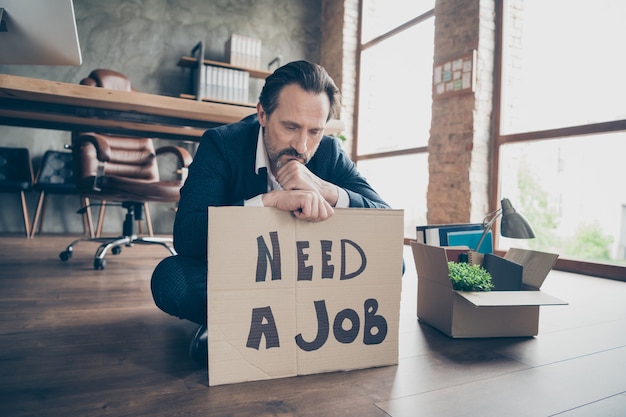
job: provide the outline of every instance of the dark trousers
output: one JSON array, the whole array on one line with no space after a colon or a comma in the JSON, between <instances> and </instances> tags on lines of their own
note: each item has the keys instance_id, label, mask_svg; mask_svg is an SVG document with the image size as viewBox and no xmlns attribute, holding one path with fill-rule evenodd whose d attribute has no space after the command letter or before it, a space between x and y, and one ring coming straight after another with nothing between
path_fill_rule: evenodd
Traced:
<instances>
[{"instance_id":1,"label":"dark trousers","mask_svg":"<svg viewBox=\"0 0 626 417\"><path fill-rule=\"evenodd\" d=\"M207 321L207 260L175 255L164 259L158 264L153 273L151 283L151 288L155 304L163 311L173 316L189 320L198 324L206 325Z\"/></svg>"}]
</instances>

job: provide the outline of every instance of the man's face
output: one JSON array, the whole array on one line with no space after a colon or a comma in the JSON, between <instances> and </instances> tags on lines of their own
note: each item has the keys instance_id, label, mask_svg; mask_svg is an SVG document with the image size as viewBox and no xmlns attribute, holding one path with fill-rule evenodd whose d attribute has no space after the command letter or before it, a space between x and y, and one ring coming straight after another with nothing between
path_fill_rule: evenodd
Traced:
<instances>
[{"instance_id":1,"label":"man's face","mask_svg":"<svg viewBox=\"0 0 626 417\"><path fill-rule=\"evenodd\" d=\"M327 95L306 92L296 84L291 84L284 87L279 96L278 104L271 116L267 115L261 105L257 104L257 111L260 124L264 129L263 136L266 149L269 157L271 169L274 174L286 163L294 159L304 164L308 163L317 149L322 138L330 108L330 103Z\"/></svg>"}]
</instances>

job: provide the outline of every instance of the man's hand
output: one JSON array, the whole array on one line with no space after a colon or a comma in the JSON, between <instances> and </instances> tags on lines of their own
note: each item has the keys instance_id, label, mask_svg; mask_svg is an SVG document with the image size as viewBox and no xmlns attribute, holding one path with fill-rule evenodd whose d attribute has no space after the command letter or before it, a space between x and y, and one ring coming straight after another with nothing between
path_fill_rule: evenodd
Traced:
<instances>
[{"instance_id":1,"label":"man's hand","mask_svg":"<svg viewBox=\"0 0 626 417\"><path fill-rule=\"evenodd\" d=\"M333 208L336 204L338 199L338 191L335 185L321 179L315 175L303 164L296 160L292 160L287 163L277 171L276 179L284 190L306 190L318 192Z\"/></svg>"},{"instance_id":2,"label":"man's hand","mask_svg":"<svg viewBox=\"0 0 626 417\"><path fill-rule=\"evenodd\" d=\"M263 195L263 204L267 207L274 207L281 210L287 211L291 211L295 217L299 219L313 222L326 220L331 217L334 213L332 206L316 191L304 190L275 190Z\"/></svg>"}]
</instances>

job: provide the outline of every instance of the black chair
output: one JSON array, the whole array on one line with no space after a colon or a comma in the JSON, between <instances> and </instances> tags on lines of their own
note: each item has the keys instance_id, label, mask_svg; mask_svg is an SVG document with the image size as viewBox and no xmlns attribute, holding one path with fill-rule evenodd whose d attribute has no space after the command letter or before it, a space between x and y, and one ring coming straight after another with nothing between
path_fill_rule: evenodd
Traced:
<instances>
[{"instance_id":1,"label":"black chair","mask_svg":"<svg viewBox=\"0 0 626 417\"><path fill-rule=\"evenodd\" d=\"M32 165L28 149L22 148L0 147L0 193L19 193L21 201L25 233L26 237L30 237L31 224L26 201L25 192L31 189L33 182L33 174Z\"/></svg>"},{"instance_id":2,"label":"black chair","mask_svg":"<svg viewBox=\"0 0 626 417\"><path fill-rule=\"evenodd\" d=\"M105 134L79 132L72 135L72 150L75 163L75 174L79 193L89 198L119 203L127 210L121 235L113 238L78 239L73 242L59 255L64 262L71 258L74 246L81 241L101 242L94 259L94 269L104 269L106 264L104 258L109 249L115 254L119 254L123 246L129 247L136 243L149 244L157 244L167 248L172 255L177 254L171 245L172 239L164 237L138 237L134 231L134 220L142 220L144 213L144 203L149 202L178 203L183 182L182 178L170 179L161 179L158 166L158 156L167 153L175 155L179 169L185 171L192 161L191 156L187 150L179 146L165 146L155 149L152 139L120 136ZM122 74L109 70L95 70L80 84L98 87L133 91L127 78Z\"/></svg>"},{"instance_id":3,"label":"black chair","mask_svg":"<svg viewBox=\"0 0 626 417\"><path fill-rule=\"evenodd\" d=\"M90 200L86 197L79 194L74 175L74 166L72 154L71 152L48 150L44 155L33 188L39 192L39 196L31 231L31 237L34 237L36 233L42 234L46 208L49 195L75 195L80 198L81 208L81 212L83 219L83 230L85 234L91 238L95 237L92 220L90 205Z\"/></svg>"}]
</instances>

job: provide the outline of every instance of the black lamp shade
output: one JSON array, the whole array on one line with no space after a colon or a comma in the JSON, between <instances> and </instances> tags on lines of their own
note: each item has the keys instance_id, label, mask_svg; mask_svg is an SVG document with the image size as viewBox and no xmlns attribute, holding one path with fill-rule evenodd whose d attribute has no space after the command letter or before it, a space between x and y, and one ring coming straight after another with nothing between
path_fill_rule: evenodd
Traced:
<instances>
[{"instance_id":1,"label":"black lamp shade","mask_svg":"<svg viewBox=\"0 0 626 417\"><path fill-rule=\"evenodd\" d=\"M523 239L534 238L535 236L534 232L531 226L524 216L517 212L508 199L505 198L501 200L502 214L501 225L500 232L502 236L513 238L519 238Z\"/></svg>"}]
</instances>

